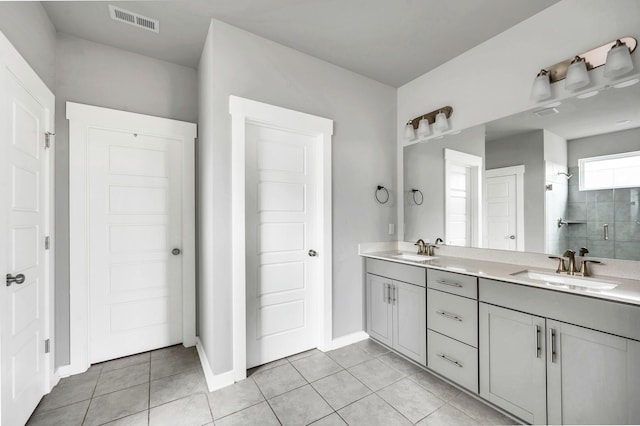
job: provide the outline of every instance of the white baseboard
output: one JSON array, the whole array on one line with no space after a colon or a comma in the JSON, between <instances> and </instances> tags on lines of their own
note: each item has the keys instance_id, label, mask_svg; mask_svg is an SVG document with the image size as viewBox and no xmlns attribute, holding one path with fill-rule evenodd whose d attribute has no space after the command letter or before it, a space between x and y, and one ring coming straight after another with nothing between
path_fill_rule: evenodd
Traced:
<instances>
[{"instance_id":1,"label":"white baseboard","mask_svg":"<svg viewBox=\"0 0 640 426\"><path fill-rule=\"evenodd\" d=\"M65 378L71 376L73 373L71 369L71 365L66 365L64 366L59 366L55 373L59 378Z\"/></svg>"},{"instance_id":2,"label":"white baseboard","mask_svg":"<svg viewBox=\"0 0 640 426\"><path fill-rule=\"evenodd\" d=\"M217 375L214 374L212 370L200 339L196 336L196 347L204 373L209 393L235 383L233 370L228 371Z\"/></svg>"},{"instance_id":3,"label":"white baseboard","mask_svg":"<svg viewBox=\"0 0 640 426\"><path fill-rule=\"evenodd\" d=\"M368 339L369 335L363 331L352 333L347 335L336 338L331 341L325 351L333 350L337 349Z\"/></svg>"}]
</instances>

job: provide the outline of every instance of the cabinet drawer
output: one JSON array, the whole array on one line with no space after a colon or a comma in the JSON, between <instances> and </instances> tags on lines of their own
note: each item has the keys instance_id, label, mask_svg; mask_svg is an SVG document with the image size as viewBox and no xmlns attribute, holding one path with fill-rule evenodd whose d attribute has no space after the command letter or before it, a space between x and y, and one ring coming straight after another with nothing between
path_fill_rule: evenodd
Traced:
<instances>
[{"instance_id":1,"label":"cabinet drawer","mask_svg":"<svg viewBox=\"0 0 640 426\"><path fill-rule=\"evenodd\" d=\"M427 274L427 287L458 295L475 299L477 299L477 277L465 275L444 271L430 269Z\"/></svg>"},{"instance_id":2,"label":"cabinet drawer","mask_svg":"<svg viewBox=\"0 0 640 426\"><path fill-rule=\"evenodd\" d=\"M431 330L427 330L427 339L428 367L452 381L478 394L478 353L477 349L440 334Z\"/></svg>"},{"instance_id":3,"label":"cabinet drawer","mask_svg":"<svg viewBox=\"0 0 640 426\"><path fill-rule=\"evenodd\" d=\"M367 258L366 263L367 273L373 274L393 279L394 280L401 281L425 287L426 285L426 272L425 268L393 262Z\"/></svg>"},{"instance_id":4,"label":"cabinet drawer","mask_svg":"<svg viewBox=\"0 0 640 426\"><path fill-rule=\"evenodd\" d=\"M428 328L477 348L478 344L478 308L477 301L446 293L437 290L427 289L427 324Z\"/></svg>"}]
</instances>

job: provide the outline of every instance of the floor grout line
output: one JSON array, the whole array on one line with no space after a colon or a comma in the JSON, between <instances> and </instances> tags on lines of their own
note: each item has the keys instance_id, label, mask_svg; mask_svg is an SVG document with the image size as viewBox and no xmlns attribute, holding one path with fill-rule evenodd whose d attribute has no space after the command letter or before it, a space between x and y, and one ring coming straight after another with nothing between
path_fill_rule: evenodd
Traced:
<instances>
[{"instance_id":1,"label":"floor grout line","mask_svg":"<svg viewBox=\"0 0 640 426\"><path fill-rule=\"evenodd\" d=\"M451 402L455 402L460 395L447 399L439 396L433 389L444 392L445 390L437 386L431 388L424 385L429 385L429 381L425 380L423 384L418 382L418 375L422 370L408 374L403 371L405 370L403 362L408 362L403 357L399 357L400 363L396 362L397 366L391 365L390 359L385 361L380 358L393 352L385 352L376 354L368 352L358 345L353 347L358 350L355 358L358 359L361 355L359 352L365 353L368 358L354 364L347 368L327 353L311 351L305 356L292 361L287 358L282 358L283 362L276 366L248 375L246 380L252 380L252 384L256 387L262 398L262 400L227 414L219 419L215 419L214 414L214 405L209 397L210 393L206 390L198 391L176 398L174 397L179 393L172 393L174 399L169 400L162 403L153 408L164 406L186 398L192 398L196 395L202 394L206 401L211 421L215 422L237 414L243 411L254 407L265 401L269 409L279 424L282 425L284 420L281 420L278 416L271 401L276 398L280 398L287 394L294 392L308 385L312 391L320 397L320 400L316 400L319 405L321 399L331 411L320 418L314 420L314 423L333 415L336 414L338 418L348 424L345 418L340 412L360 402L364 399L371 397L377 398L382 401L380 409L390 414L399 415L411 424L415 424L404 415L399 408L385 399L380 393L402 381L408 379L413 383L433 397L441 401L443 404L416 422L423 421L428 418L439 412L446 407L455 410L466 418L482 424L483 419L491 414L476 417L463 408L452 404ZM152 351L148 351L148 361L147 361L111 370L104 372L104 364L97 370L95 378L88 379L89 384L82 379L78 380L79 384L90 385L90 380L95 380L91 394L89 398L76 401L54 408L39 412L36 415L47 413L54 410L63 409L71 406L75 404L88 402L87 407L82 418L82 424L85 424L89 418L88 413L90 409L94 404L94 399L145 384L135 384L100 395L96 394L100 380L110 373L116 371L126 368L147 364L149 369L147 385L148 393L146 409L120 417L108 420L108 422L119 420L136 415L140 417L141 413L146 412L147 425L151 422L150 412L152 408L151 405L151 390L153 382L184 374L193 374L198 371L195 367L152 380L151 357ZM334 409L325 396L315 388L314 384L337 374L342 374L346 372L350 378L363 387L363 391L366 389L367 394L352 401L339 409ZM265 395L263 390L255 379L255 375L281 367L285 367L288 363L293 369L302 379L301 384L268 399ZM374 390L352 373L351 369L375 359L377 359L384 364L385 368L390 368L398 373L402 376L397 378L386 384L378 390ZM339 370L314 379L313 381L308 380L294 363L319 354L323 354L340 368ZM355 393L348 393L346 398L351 398ZM348 363L349 351L344 352ZM313 401L314 396L309 402L303 401L305 406ZM109 415L117 415L115 410L114 412L109 412ZM178 364L183 365L182 361L178 357ZM287 401L287 397L283 397L281 401ZM78 416L82 412L75 411ZM431 374L434 378L439 379L437 376ZM179 392L183 388L175 389ZM278 373L273 376L278 378ZM323 371L321 368L316 371ZM427 370L425 374L430 374Z\"/></svg>"}]
</instances>

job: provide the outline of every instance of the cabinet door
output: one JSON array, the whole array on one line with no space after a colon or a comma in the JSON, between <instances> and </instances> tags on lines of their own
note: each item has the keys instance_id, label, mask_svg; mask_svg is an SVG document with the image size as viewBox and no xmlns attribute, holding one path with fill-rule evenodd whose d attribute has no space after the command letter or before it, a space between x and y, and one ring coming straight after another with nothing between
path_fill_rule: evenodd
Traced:
<instances>
[{"instance_id":1,"label":"cabinet door","mask_svg":"<svg viewBox=\"0 0 640 426\"><path fill-rule=\"evenodd\" d=\"M638 342L612 335L547 319L547 336L550 342L547 347L548 401L549 424L640 424L640 411L638 407L640 387L640 346Z\"/></svg>"},{"instance_id":2,"label":"cabinet door","mask_svg":"<svg viewBox=\"0 0 640 426\"><path fill-rule=\"evenodd\" d=\"M392 284L391 280L371 274L367 274L367 332L373 338L387 345L392 346L392 305L388 302L389 298L390 288Z\"/></svg>"},{"instance_id":3,"label":"cabinet door","mask_svg":"<svg viewBox=\"0 0 640 426\"><path fill-rule=\"evenodd\" d=\"M426 365L426 288L400 282L394 281L392 294L393 316L393 327L394 331L393 336L393 348L399 352L421 364Z\"/></svg>"},{"instance_id":4,"label":"cabinet door","mask_svg":"<svg viewBox=\"0 0 640 426\"><path fill-rule=\"evenodd\" d=\"M486 304L480 303L479 313L480 363L480 395L491 402L531 424L546 424L546 385L545 334L545 319L538 317Z\"/></svg>"}]
</instances>

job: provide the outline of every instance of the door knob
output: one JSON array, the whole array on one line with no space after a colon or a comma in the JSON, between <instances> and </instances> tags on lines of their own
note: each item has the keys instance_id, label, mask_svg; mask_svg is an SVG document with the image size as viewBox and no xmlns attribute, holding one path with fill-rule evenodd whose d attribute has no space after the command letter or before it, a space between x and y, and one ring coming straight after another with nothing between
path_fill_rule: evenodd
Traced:
<instances>
[{"instance_id":1,"label":"door knob","mask_svg":"<svg viewBox=\"0 0 640 426\"><path fill-rule=\"evenodd\" d=\"M516 239L516 236L515 235L511 235L507 237L512 240Z\"/></svg>"},{"instance_id":2,"label":"door knob","mask_svg":"<svg viewBox=\"0 0 640 426\"><path fill-rule=\"evenodd\" d=\"M15 276L10 275L12 274L7 274L6 277L6 286L10 286L14 283L19 284L23 284L25 281L25 275L23 274L19 274Z\"/></svg>"},{"instance_id":3,"label":"door knob","mask_svg":"<svg viewBox=\"0 0 640 426\"><path fill-rule=\"evenodd\" d=\"M178 248L174 248L171 253L175 256L179 255L181 252L182 251Z\"/></svg>"},{"instance_id":4,"label":"door knob","mask_svg":"<svg viewBox=\"0 0 640 426\"><path fill-rule=\"evenodd\" d=\"M317 252L315 250L311 249L310 251L309 249L308 255L311 257L315 257L317 256Z\"/></svg>"}]
</instances>

